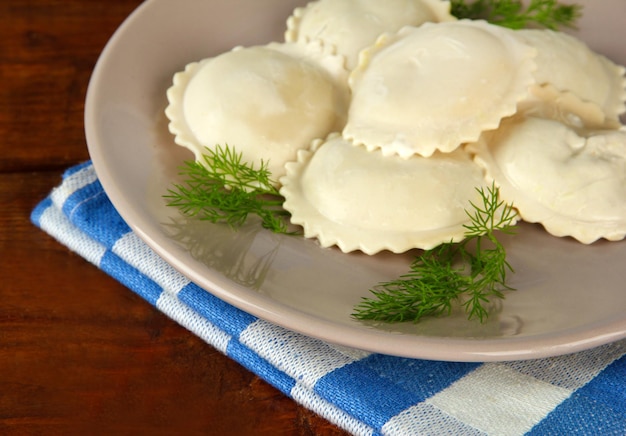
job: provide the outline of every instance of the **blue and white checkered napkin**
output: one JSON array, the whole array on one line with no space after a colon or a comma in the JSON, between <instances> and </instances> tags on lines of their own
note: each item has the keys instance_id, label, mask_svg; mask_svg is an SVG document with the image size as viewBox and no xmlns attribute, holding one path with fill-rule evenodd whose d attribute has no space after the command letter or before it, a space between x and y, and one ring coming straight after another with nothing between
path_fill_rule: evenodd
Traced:
<instances>
[{"instance_id":1,"label":"blue and white checkered napkin","mask_svg":"<svg viewBox=\"0 0 626 436\"><path fill-rule=\"evenodd\" d=\"M401 358L340 348L287 330L256 318L221 301L189 281L161 259L136 236L118 214L103 191L91 162L68 169L61 183L32 213L33 222L61 242L115 278L173 319L301 404L350 432L360 435L443 435L519 435L626 434L626 340L572 355L538 360L497 363L452 363Z\"/></svg>"}]
</instances>

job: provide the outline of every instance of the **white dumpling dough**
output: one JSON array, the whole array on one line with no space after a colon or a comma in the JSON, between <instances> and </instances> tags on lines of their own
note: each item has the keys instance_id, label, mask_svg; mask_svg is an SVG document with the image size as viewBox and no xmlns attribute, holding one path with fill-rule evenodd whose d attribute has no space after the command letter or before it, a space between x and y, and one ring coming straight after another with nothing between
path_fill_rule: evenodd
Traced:
<instances>
[{"instance_id":1,"label":"white dumpling dough","mask_svg":"<svg viewBox=\"0 0 626 436\"><path fill-rule=\"evenodd\" d=\"M522 219L529 222L541 223L548 232L556 236L570 236L587 245L599 239L622 240L626 234L626 131L612 130L592 132L582 135L566 125L554 120L530 117L514 117L503 122L501 128L485 135L477 143L468 145L468 150L476 154L476 162L486 169L487 176L499 186L502 199L517 208Z\"/></svg>"},{"instance_id":2,"label":"white dumpling dough","mask_svg":"<svg viewBox=\"0 0 626 436\"><path fill-rule=\"evenodd\" d=\"M405 27L394 35L383 35L373 48L362 51L361 63L350 75L349 81L353 96L343 135L370 150L381 149L385 156L396 154L406 158L414 154L430 157L435 151L450 152L464 143L477 140L482 131L497 128L501 119L516 112L517 103L528 96L529 86L534 83L533 75L535 50L511 35L512 31L481 21L461 20L436 24L426 23L419 27Z\"/></svg>"},{"instance_id":3,"label":"white dumpling dough","mask_svg":"<svg viewBox=\"0 0 626 436\"><path fill-rule=\"evenodd\" d=\"M335 47L338 53L346 56L346 65L350 70L357 65L359 51L374 43L377 37L384 32L394 32L406 25L419 25L425 22L436 22L456 20L450 13L450 2L440 0L317 0L295 10L287 22L286 41L291 42L297 41L304 42L319 39Z\"/></svg>"},{"instance_id":4,"label":"white dumpling dough","mask_svg":"<svg viewBox=\"0 0 626 436\"><path fill-rule=\"evenodd\" d=\"M518 110L515 116L520 115L552 119L563 123L575 129L581 130L592 129L612 129L620 126L612 120L608 119L604 111L595 103L583 100L571 92L559 90L551 84L531 85L529 96L518 104Z\"/></svg>"},{"instance_id":5,"label":"white dumpling dough","mask_svg":"<svg viewBox=\"0 0 626 436\"><path fill-rule=\"evenodd\" d=\"M536 61L537 65L535 75L538 85L550 84L561 91L568 91L579 97L584 101L596 103L605 113L608 119L617 122L620 114L626 112L626 80L624 76L625 68L614 63L607 58L590 49L584 42L570 35L560 32L544 29L522 29L515 32L520 39L538 50Z\"/></svg>"},{"instance_id":6,"label":"white dumpling dough","mask_svg":"<svg viewBox=\"0 0 626 436\"><path fill-rule=\"evenodd\" d=\"M383 250L399 253L415 248L429 249L446 242L463 240L465 230L463 225L470 223L465 211L471 208L470 201L477 202L480 198L476 189L486 185L483 172L462 149L448 154L438 153L429 158L417 156L405 160L397 156L383 157L380 151L368 152L365 148L354 145L337 134L333 134L325 141L315 141L311 149L298 152L298 162L286 164L287 174L282 180L281 194L285 197L284 208L291 213L291 222L303 226L305 238L317 238L323 247L337 246L344 252L359 250L370 255Z\"/></svg>"},{"instance_id":7,"label":"white dumpling dough","mask_svg":"<svg viewBox=\"0 0 626 436\"><path fill-rule=\"evenodd\" d=\"M274 181L283 175L285 162L295 160L297 150L308 147L313 139L326 137L330 133L344 126L350 92L346 84L347 73L341 57L325 53L322 44L284 44L272 43L265 46L238 48L215 57L192 63L174 76L173 85L167 92L169 103L165 113L170 120L169 129L174 134L176 143L190 149L199 161L206 147L213 148L217 145L232 147L243 156L244 161L259 167L261 161L266 162Z\"/></svg>"}]
</instances>

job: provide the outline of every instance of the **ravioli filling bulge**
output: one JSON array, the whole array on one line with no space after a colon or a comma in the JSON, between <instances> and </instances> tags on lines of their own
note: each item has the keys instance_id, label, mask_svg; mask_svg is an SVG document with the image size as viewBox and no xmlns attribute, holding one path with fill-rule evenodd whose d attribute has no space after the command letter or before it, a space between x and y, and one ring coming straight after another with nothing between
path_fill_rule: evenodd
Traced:
<instances>
[{"instance_id":1,"label":"ravioli filling bulge","mask_svg":"<svg viewBox=\"0 0 626 436\"><path fill-rule=\"evenodd\" d=\"M238 49L203 61L195 68L181 96L173 96L170 104L174 107L180 104L184 120L193 138L183 139L181 144L192 149L198 158L205 152L204 147L212 148L218 145L230 145L243 155L244 160L258 167L261 161L266 162L273 177L278 178L283 174L285 162L295 159L297 150L308 147L311 141L343 126L348 98L327 71L308 61L267 47L251 47Z\"/></svg>"},{"instance_id":2,"label":"ravioli filling bulge","mask_svg":"<svg viewBox=\"0 0 626 436\"><path fill-rule=\"evenodd\" d=\"M555 121L531 117L510 125L494 135L489 142L488 151L504 177L520 191L529 195L554 214L585 222L626 221L626 132L591 133L589 137L581 136L568 127ZM531 207L519 204L521 214L532 214Z\"/></svg>"},{"instance_id":3,"label":"ravioli filling bulge","mask_svg":"<svg viewBox=\"0 0 626 436\"><path fill-rule=\"evenodd\" d=\"M362 56L362 63L350 76L350 84L353 94L344 135L371 149L381 148L384 155L395 154L406 157L416 154L428 157L436 150L447 152L453 151L463 143L476 140L483 130L497 128L500 118L515 113L517 102L528 96L528 87L532 82L531 71L534 65L530 62L535 53L530 47L516 43L514 39L488 25L460 22L433 24L427 23L417 28L404 28L395 36L381 37L378 46Z\"/></svg>"}]
</instances>

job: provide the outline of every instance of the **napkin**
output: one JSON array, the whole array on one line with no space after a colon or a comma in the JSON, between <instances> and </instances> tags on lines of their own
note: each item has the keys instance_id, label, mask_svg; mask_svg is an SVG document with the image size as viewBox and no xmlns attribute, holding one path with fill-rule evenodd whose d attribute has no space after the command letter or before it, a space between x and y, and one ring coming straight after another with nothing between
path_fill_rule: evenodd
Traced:
<instances>
[{"instance_id":1,"label":"napkin","mask_svg":"<svg viewBox=\"0 0 626 436\"><path fill-rule=\"evenodd\" d=\"M104 192L90 161L66 170L61 182L31 213L33 223L96 266L115 278L171 318L296 401L354 435L521 435L626 434L626 340L619 341L575 354L536 360L488 363L443 362L395 357L337 346L287 330L246 313L218 299L183 276L148 247L121 218Z\"/></svg>"}]
</instances>

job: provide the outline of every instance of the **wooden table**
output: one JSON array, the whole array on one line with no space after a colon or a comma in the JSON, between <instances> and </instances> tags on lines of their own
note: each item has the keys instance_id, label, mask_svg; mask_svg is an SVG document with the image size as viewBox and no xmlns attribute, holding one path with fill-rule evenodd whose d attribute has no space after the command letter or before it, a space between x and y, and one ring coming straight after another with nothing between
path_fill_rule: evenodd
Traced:
<instances>
[{"instance_id":1,"label":"wooden table","mask_svg":"<svg viewBox=\"0 0 626 436\"><path fill-rule=\"evenodd\" d=\"M32 225L29 220L30 211L59 181L64 168L89 159L83 131L84 98L89 77L99 54L112 33L141 0L1 0L0 9L0 231L0 434L168 434L343 435L342 431L303 408L172 321L136 295Z\"/></svg>"}]
</instances>

